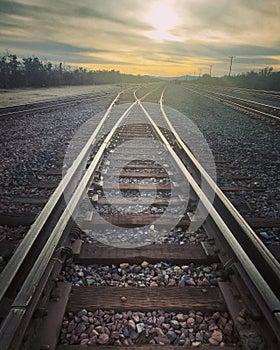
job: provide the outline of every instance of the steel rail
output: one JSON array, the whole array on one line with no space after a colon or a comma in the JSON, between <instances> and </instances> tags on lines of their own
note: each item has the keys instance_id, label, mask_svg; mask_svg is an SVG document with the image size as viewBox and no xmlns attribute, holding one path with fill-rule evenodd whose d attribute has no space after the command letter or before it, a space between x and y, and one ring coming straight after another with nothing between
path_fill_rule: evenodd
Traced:
<instances>
[{"instance_id":1,"label":"steel rail","mask_svg":"<svg viewBox=\"0 0 280 350\"><path fill-rule=\"evenodd\" d=\"M49 109L60 107L64 105L70 105L77 102L83 102L92 101L109 96L106 93L105 95L88 97L84 97L80 98L74 97L74 99L68 98L65 102L64 98L61 102L59 101L46 101L36 102L39 104L45 104L44 106L40 106L31 108L27 108L22 110L18 110L14 111L1 113L1 108L0 111L0 118L3 117L7 117L15 115L19 115L23 114L36 112L43 111ZM52 103L50 102L56 102L56 104L49 104L47 103ZM29 106L27 105L20 105L23 107ZM10 107L11 108L16 108L16 106L12 106L14 107Z\"/></svg>"},{"instance_id":2,"label":"steel rail","mask_svg":"<svg viewBox=\"0 0 280 350\"><path fill-rule=\"evenodd\" d=\"M137 100L130 105L115 124L103 142L79 183L67 205L67 206L61 215L39 255L31 270L20 289L15 299L7 316L4 320L0 328L0 346L1 350L8 350L11 344L32 300L36 288L40 282L47 266L59 242L68 223L76 209L78 204L86 189L88 184L92 178L93 174L99 163L103 155L105 150L108 146L113 135L118 127L130 111L137 103ZM143 96L141 99L143 99L154 91L151 91ZM106 118L110 111L107 111L103 119L104 121ZM87 144L91 144L92 137ZM113 102L115 102L119 96L119 93L117 97Z\"/></svg>"},{"instance_id":3,"label":"steel rail","mask_svg":"<svg viewBox=\"0 0 280 350\"><path fill-rule=\"evenodd\" d=\"M49 103L66 102L70 102L74 99L76 101L93 97L101 97L106 95L93 95L93 93L86 93L84 94L80 94L70 95L62 97L39 100L36 101L23 104L17 105L6 106L0 107L0 112L1 112L6 109L10 109L22 107L29 107Z\"/></svg>"},{"instance_id":4,"label":"steel rail","mask_svg":"<svg viewBox=\"0 0 280 350\"><path fill-rule=\"evenodd\" d=\"M188 158L191 162L193 170L202 175L208 185L216 194L220 199L227 209L229 211L234 215L235 219L242 228L244 232L250 239L253 243L255 249L260 250L265 260L269 266L273 266L273 271L275 275L280 274L280 265L275 258L258 237L242 216L240 214L233 205L216 184L207 172L198 161L190 150L183 141L171 123L166 114L163 107L163 97L166 90L163 90L160 100L160 107L163 115L166 121L176 140L180 146L184 151Z\"/></svg>"},{"instance_id":5,"label":"steel rail","mask_svg":"<svg viewBox=\"0 0 280 350\"><path fill-rule=\"evenodd\" d=\"M217 99L221 102L221 98L218 95L225 96L225 99L222 101L229 105L233 105L237 107L259 115L273 119L277 121L280 121L280 117L269 113L263 112L259 110L252 108L243 104L239 104L230 100L231 99L235 99L249 103L254 105L254 104L258 106L268 108L274 110L275 110L280 113L280 107L269 105L263 104L253 101L242 99L228 95L223 94L215 92L202 91L198 91L193 89L184 87L185 90L189 90L198 94L208 97L208 98Z\"/></svg>"},{"instance_id":6,"label":"steel rail","mask_svg":"<svg viewBox=\"0 0 280 350\"><path fill-rule=\"evenodd\" d=\"M211 209L210 214L213 218L217 218L219 223L221 219L231 228L233 220L237 228L229 230L221 231L224 237L232 248L239 261L241 262L242 266L256 287L259 293L273 315L273 312L279 323L280 302L279 297L280 271L280 265L276 259L265 246L240 214L219 188L209 175L193 155L186 145L182 140L169 120L163 108L163 98L165 90L163 90L160 100L160 105L161 111L165 119L177 142L184 151L191 163L191 167L195 174L199 173L208 184L212 191L215 191L216 197L213 207L215 209L214 216L211 215L212 209L209 205L210 201L204 208ZM200 197L204 205L204 194ZM246 249L249 248L249 256ZM210 199L206 196L207 200Z\"/></svg>"},{"instance_id":7,"label":"steel rail","mask_svg":"<svg viewBox=\"0 0 280 350\"><path fill-rule=\"evenodd\" d=\"M255 114L258 114L262 116L277 120L278 122L280 119L280 117L264 112L255 109L248 106L236 103L236 102L225 100L225 103L230 105L234 105L235 106L243 109L246 110Z\"/></svg>"},{"instance_id":8,"label":"steel rail","mask_svg":"<svg viewBox=\"0 0 280 350\"><path fill-rule=\"evenodd\" d=\"M275 110L280 111L280 107L271 105L265 104L258 102L250 100L244 99L237 97L226 94L225 94L218 92L212 92L211 90L210 94L218 95L223 97L225 96L226 98L238 100L244 102L246 102L250 104Z\"/></svg>"},{"instance_id":9,"label":"steel rail","mask_svg":"<svg viewBox=\"0 0 280 350\"><path fill-rule=\"evenodd\" d=\"M254 249L261 252L261 256L272 269L270 272L272 272L280 278L280 265L276 259L258 237L249 225L236 209L230 201L224 194L216 184L207 172L201 165L190 150L183 141L169 120L164 110L163 106L163 102L164 90L160 99L160 107L166 121L176 140L181 147L184 151L190 161L191 161L192 167L197 173L201 174L209 186L216 194L224 205L228 212L229 212L233 215L235 219L246 235L254 245Z\"/></svg>"},{"instance_id":10,"label":"steel rail","mask_svg":"<svg viewBox=\"0 0 280 350\"><path fill-rule=\"evenodd\" d=\"M266 90L249 89L247 88L234 88L235 90L240 91L248 92L253 94L256 93L266 95L273 97L280 97L280 91Z\"/></svg>"},{"instance_id":11,"label":"steel rail","mask_svg":"<svg viewBox=\"0 0 280 350\"><path fill-rule=\"evenodd\" d=\"M107 110L96 129L87 142L61 181L34 223L31 227L27 234L20 244L5 268L0 275L0 301L1 301L15 276L24 260L26 259L31 248L41 232L50 219L50 213L56 211L58 204L64 197L64 195L68 188L72 184L72 180L80 169L80 164L86 159L91 148L100 130L107 118L111 110L122 93L120 91Z\"/></svg>"},{"instance_id":12,"label":"steel rail","mask_svg":"<svg viewBox=\"0 0 280 350\"><path fill-rule=\"evenodd\" d=\"M203 204L213 220L221 232L225 232L231 247L237 249L236 254L239 260L243 259L248 267L249 273L253 275L259 274L255 266L247 256L243 249L228 227L228 226L203 192L195 179L186 168L185 164L181 160L147 112L140 101L149 94L147 94L139 100L134 92L136 101L127 109L117 122L105 139L76 189L63 213L60 217L48 240L37 259L33 267L22 286L11 308L0 329L0 348L4 350L8 350L13 339L16 335L16 331L20 325L32 300L36 287L42 279L45 269L49 262L63 234L64 229L75 211L80 199L84 194L88 183L91 181L93 172L99 164L105 149L107 148L114 133L135 104L138 103L157 133L176 162L179 168L186 177L198 197L202 200ZM262 291L266 294L271 292L270 288L263 282L263 278L260 274L259 283ZM272 293L269 305L275 309L279 308L279 300Z\"/></svg>"},{"instance_id":13,"label":"steel rail","mask_svg":"<svg viewBox=\"0 0 280 350\"><path fill-rule=\"evenodd\" d=\"M280 92L271 90L262 90L243 88L234 87L226 86L228 87L222 86L213 86L211 87L217 91L218 90L222 90L220 89L226 90L230 92L237 92L242 94L253 95L257 95L261 98L269 97L273 99L274 100L278 100L280 97Z\"/></svg>"},{"instance_id":14,"label":"steel rail","mask_svg":"<svg viewBox=\"0 0 280 350\"><path fill-rule=\"evenodd\" d=\"M279 299L275 294L272 288L268 284L253 262L237 239L232 231L225 222L218 211L208 198L207 196L202 190L195 179L187 169L182 161L173 149L167 140L141 103L140 101L138 102L148 119L155 129L179 168L186 178L199 199L200 199L208 213L234 253L243 268L253 283L258 292L258 296L262 298L272 314L273 318L268 317L267 318L278 339L280 339L279 330L280 332L280 303ZM277 273L279 283L280 269L279 264L270 253L266 250L268 257L265 253L266 258L270 259L274 272L279 272ZM267 309L262 309L266 317L267 315ZM215 184L216 192L220 191ZM274 284L278 283L275 279ZM245 227L247 225L245 221L244 223ZM204 169L200 167L202 171ZM163 108L160 110L164 111Z\"/></svg>"},{"instance_id":15,"label":"steel rail","mask_svg":"<svg viewBox=\"0 0 280 350\"><path fill-rule=\"evenodd\" d=\"M244 99L237 97L226 94L225 94L218 92L213 93L215 94L228 97L229 98L238 100L250 103L250 104L254 104L258 106L265 107L276 110L280 111L280 107L276 106L269 105L254 101L250 100Z\"/></svg>"}]
</instances>

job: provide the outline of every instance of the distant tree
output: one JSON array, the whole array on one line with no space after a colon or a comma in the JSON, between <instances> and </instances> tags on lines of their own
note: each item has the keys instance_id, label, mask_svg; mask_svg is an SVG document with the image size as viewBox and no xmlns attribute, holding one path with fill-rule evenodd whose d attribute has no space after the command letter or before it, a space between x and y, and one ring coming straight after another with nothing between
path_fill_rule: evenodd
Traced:
<instances>
[{"instance_id":1,"label":"distant tree","mask_svg":"<svg viewBox=\"0 0 280 350\"><path fill-rule=\"evenodd\" d=\"M7 61L6 63L7 58L8 57L4 56L1 58L0 69L0 87L3 88L7 88L8 86L8 76L7 65Z\"/></svg>"},{"instance_id":2,"label":"distant tree","mask_svg":"<svg viewBox=\"0 0 280 350\"><path fill-rule=\"evenodd\" d=\"M65 67L62 62L58 65L54 65L50 62L47 61L43 62L37 57L26 57L22 59L18 59L16 55L8 53L1 58L0 59L0 88L32 87L68 85L89 84L120 83L124 82L141 82L155 80L149 77L139 76L135 76L128 74L123 74L115 70L108 71L104 70L100 71L89 71L82 67L73 69L69 66Z\"/></svg>"},{"instance_id":3,"label":"distant tree","mask_svg":"<svg viewBox=\"0 0 280 350\"><path fill-rule=\"evenodd\" d=\"M262 76L266 77L270 76L273 70L273 67L265 67L264 69L260 70L260 73L258 73Z\"/></svg>"},{"instance_id":4,"label":"distant tree","mask_svg":"<svg viewBox=\"0 0 280 350\"><path fill-rule=\"evenodd\" d=\"M211 85L216 85L233 86L245 88L258 89L271 90L280 91L280 72L273 72L273 67L265 67L258 72L253 70L245 73L239 74L235 76L226 76L218 78L212 77L205 75L200 78L196 81L199 85L201 83Z\"/></svg>"}]
</instances>

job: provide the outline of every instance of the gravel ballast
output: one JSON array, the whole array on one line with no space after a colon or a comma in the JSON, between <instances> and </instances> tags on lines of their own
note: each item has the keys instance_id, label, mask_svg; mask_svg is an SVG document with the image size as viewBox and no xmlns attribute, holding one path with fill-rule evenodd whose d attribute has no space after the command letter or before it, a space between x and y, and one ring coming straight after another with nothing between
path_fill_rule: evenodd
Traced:
<instances>
[{"instance_id":1,"label":"gravel ballast","mask_svg":"<svg viewBox=\"0 0 280 350\"><path fill-rule=\"evenodd\" d=\"M79 344L82 345L104 345L131 346L135 344L166 345L173 345L198 347L202 344L218 345L223 346L227 344L234 344L236 340L233 331L233 324L226 312L222 313L216 312L211 314L199 312L190 311L186 313L165 312L160 310L148 312L131 312L133 311L122 312L108 311L99 309L94 312L90 312L84 309L77 313L68 313L64 318L60 338L60 343L67 345Z\"/></svg>"},{"instance_id":2,"label":"gravel ballast","mask_svg":"<svg viewBox=\"0 0 280 350\"><path fill-rule=\"evenodd\" d=\"M40 189L31 187L32 184L42 180L42 176L47 170L54 169L62 169L63 156L71 139L82 124L99 112L105 111L114 96L114 92L103 99L92 102L80 103L44 112L32 113L22 116L5 118L1 124L1 134L0 138L2 146L0 159L1 167L0 181L1 185L0 190L1 195L0 212L12 212L17 213L26 211L37 213L42 209L42 206L37 206L17 204L13 203L13 198L18 197L49 197L54 189ZM55 179L48 177L48 181L52 181Z\"/></svg>"},{"instance_id":3,"label":"gravel ballast","mask_svg":"<svg viewBox=\"0 0 280 350\"><path fill-rule=\"evenodd\" d=\"M134 286L143 287L148 286L152 287L163 286L172 287L177 286L181 287L190 286L217 286L219 281L223 281L223 271L218 264L212 264L208 266L204 265L187 264L183 265L175 265L163 262L153 264L143 261L141 265L131 265L125 262L118 266L114 265L109 266L93 265L77 265L67 266L61 271L60 280L71 282L77 286L112 286L123 287Z\"/></svg>"}]
</instances>

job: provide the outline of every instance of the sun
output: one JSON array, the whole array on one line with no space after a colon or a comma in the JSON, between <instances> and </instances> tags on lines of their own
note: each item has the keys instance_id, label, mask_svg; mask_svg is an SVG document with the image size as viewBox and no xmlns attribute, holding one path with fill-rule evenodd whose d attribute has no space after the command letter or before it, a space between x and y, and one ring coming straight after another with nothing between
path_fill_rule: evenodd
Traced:
<instances>
[{"instance_id":1,"label":"sun","mask_svg":"<svg viewBox=\"0 0 280 350\"><path fill-rule=\"evenodd\" d=\"M179 37L174 36L170 31L174 28L179 25L180 22L179 19L174 11L171 6L168 5L161 2L158 2L152 6L146 18L147 22L152 25L155 29L152 31L145 33L148 37L158 41L172 40L173 41L181 41Z\"/></svg>"}]
</instances>

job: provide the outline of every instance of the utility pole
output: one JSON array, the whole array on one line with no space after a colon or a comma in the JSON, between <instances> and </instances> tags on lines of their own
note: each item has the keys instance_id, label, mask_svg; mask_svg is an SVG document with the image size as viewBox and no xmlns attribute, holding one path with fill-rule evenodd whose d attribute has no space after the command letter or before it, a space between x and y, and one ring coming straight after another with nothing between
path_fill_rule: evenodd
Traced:
<instances>
[{"instance_id":1,"label":"utility pole","mask_svg":"<svg viewBox=\"0 0 280 350\"><path fill-rule=\"evenodd\" d=\"M230 60L229 75L228 73L229 78L231 75L232 66L233 58L234 60L235 56L229 56Z\"/></svg>"},{"instance_id":2,"label":"utility pole","mask_svg":"<svg viewBox=\"0 0 280 350\"><path fill-rule=\"evenodd\" d=\"M212 65L211 63L209 73L209 74L211 78L212 69Z\"/></svg>"}]
</instances>

